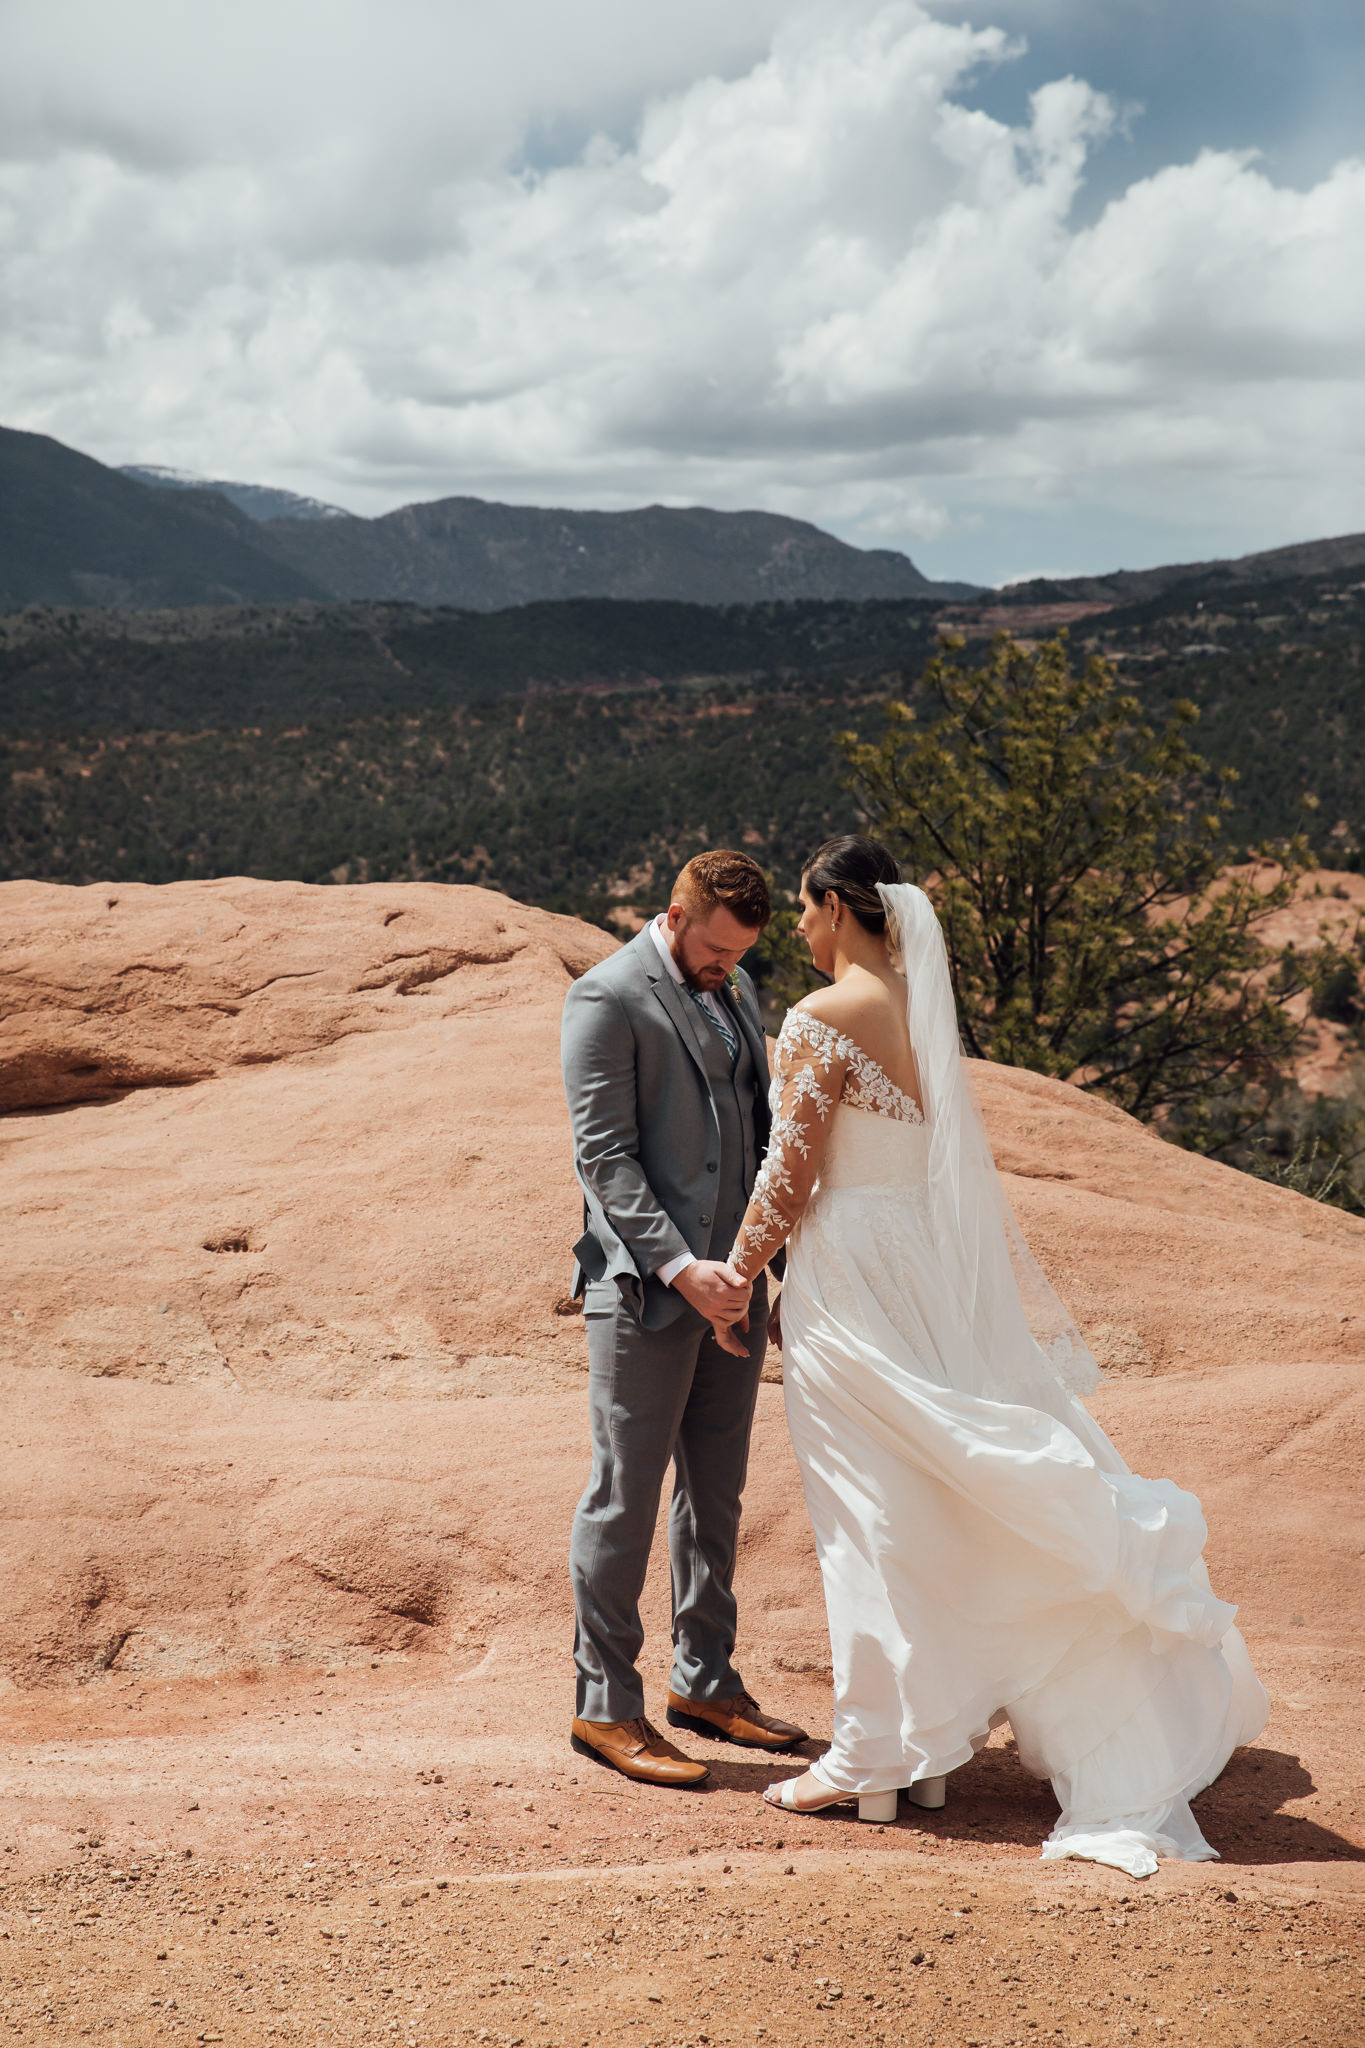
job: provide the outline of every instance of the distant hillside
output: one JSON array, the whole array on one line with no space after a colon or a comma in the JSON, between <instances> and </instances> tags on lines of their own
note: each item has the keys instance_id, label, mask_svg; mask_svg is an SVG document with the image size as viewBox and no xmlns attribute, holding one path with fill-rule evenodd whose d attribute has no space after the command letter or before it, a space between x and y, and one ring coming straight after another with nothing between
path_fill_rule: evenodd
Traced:
<instances>
[{"instance_id":1,"label":"distant hillside","mask_svg":"<svg viewBox=\"0 0 1365 2048\"><path fill-rule=\"evenodd\" d=\"M1364 533L1318 541L1300 543L1236 558L1160 566L1141 571L1118 571L1100 576L1053 579L1040 578L1004 586L997 594L997 602L1031 605L1064 602L1100 602L1130 604L1158 598L1185 585L1207 587L1211 594L1282 580L1332 574L1358 567L1365 571L1365 537Z\"/></svg>"},{"instance_id":2,"label":"distant hillside","mask_svg":"<svg viewBox=\"0 0 1365 2048\"><path fill-rule=\"evenodd\" d=\"M931 583L902 553L855 549L803 521L768 513L651 507L624 512L548 510L456 497L407 507L373 520L271 520L268 536L282 558L341 597L400 600L486 611L548 599L583 597L672 600L715 605L778 599L865 599L966 597L978 593L979 585Z\"/></svg>"},{"instance_id":3,"label":"distant hillside","mask_svg":"<svg viewBox=\"0 0 1365 2048\"><path fill-rule=\"evenodd\" d=\"M820 838L857 825L835 736L850 727L877 736L888 699L909 697L925 718L937 712L918 682L946 610L929 604L799 605L722 609L582 600L484 616L365 605L137 617L67 612L0 619L0 701L10 706L9 730L0 730L0 876L85 881L242 874L321 881L403 878L486 881L526 900L603 915L615 900L635 900L705 843L742 844L788 881ZM1218 605L1155 601L1078 621L1071 644L1108 653L1157 726L1187 697L1201 710L1194 743L1213 767L1237 770L1227 836L1236 848L1304 828L1333 868L1365 862L1365 701L1360 688L1365 591L1353 571L1267 585ZM955 621L983 652L994 621Z\"/></svg>"},{"instance_id":4,"label":"distant hillside","mask_svg":"<svg viewBox=\"0 0 1365 2048\"><path fill-rule=\"evenodd\" d=\"M155 491L45 436L0 428L0 609L55 603L84 606L186 606L209 603L280 602L325 594L308 573L285 562L262 541L262 529L213 491Z\"/></svg>"},{"instance_id":5,"label":"distant hillside","mask_svg":"<svg viewBox=\"0 0 1365 2048\"><path fill-rule=\"evenodd\" d=\"M553 908L601 911L633 885L615 878L669 874L706 844L746 845L763 864L789 874L822 839L855 823L841 779L834 733L866 721L879 727L882 692L852 684L801 681L604 695L582 690L472 705L204 732L0 733L0 877L166 881L194 875L244 874L315 881L402 878L484 882Z\"/></svg>"},{"instance_id":6,"label":"distant hillside","mask_svg":"<svg viewBox=\"0 0 1365 2048\"><path fill-rule=\"evenodd\" d=\"M16 613L0 619L0 728L218 727L484 703L503 696L703 682L721 677L771 683L790 675L882 676L928 658L939 607L925 602L797 603L726 607L576 598L487 613L376 604L227 607L146 614L68 610Z\"/></svg>"},{"instance_id":7,"label":"distant hillside","mask_svg":"<svg viewBox=\"0 0 1365 2048\"><path fill-rule=\"evenodd\" d=\"M224 497L254 521L261 522L286 517L301 519L336 519L350 516L343 509L282 488L220 479L212 479L160 465L134 465L121 465L119 473L151 486L174 490L210 490Z\"/></svg>"}]
</instances>

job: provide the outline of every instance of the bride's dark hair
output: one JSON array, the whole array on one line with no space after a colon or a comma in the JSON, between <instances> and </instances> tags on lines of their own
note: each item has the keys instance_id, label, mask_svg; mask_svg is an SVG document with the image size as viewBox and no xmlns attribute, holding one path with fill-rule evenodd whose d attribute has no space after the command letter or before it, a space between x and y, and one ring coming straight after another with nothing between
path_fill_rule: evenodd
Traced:
<instances>
[{"instance_id":1,"label":"bride's dark hair","mask_svg":"<svg viewBox=\"0 0 1365 2048\"><path fill-rule=\"evenodd\" d=\"M884 937L888 919L876 885L897 883L900 878L898 864L888 848L874 840L854 834L835 837L820 846L803 868L803 878L812 895L818 899L832 890L865 930Z\"/></svg>"}]
</instances>

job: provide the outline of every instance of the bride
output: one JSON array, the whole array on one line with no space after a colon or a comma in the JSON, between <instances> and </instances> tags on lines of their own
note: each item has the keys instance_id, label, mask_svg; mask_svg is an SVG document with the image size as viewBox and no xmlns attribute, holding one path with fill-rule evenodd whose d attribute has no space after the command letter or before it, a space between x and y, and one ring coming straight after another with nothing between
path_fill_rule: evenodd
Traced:
<instances>
[{"instance_id":1,"label":"bride","mask_svg":"<svg viewBox=\"0 0 1365 2048\"><path fill-rule=\"evenodd\" d=\"M816 1542L831 1637L835 1701L832 1745L805 1775L768 1788L769 1802L805 1813L856 1797L861 1819L893 1820L899 1787L922 1805L943 1804L943 1781L1007 1718L1027 1769L1051 1780L1062 1811L1042 1856L1089 1858L1148 1876L1160 1857L1212 1858L1188 1803L1264 1725L1269 1708L1228 1605L1214 1597L1200 1556L1207 1531L1197 1499L1171 1483L1133 1475L1078 1398L1100 1382L1092 1357L1025 1246L1002 1190L961 1058L946 947L931 903L875 841L847 836L821 846L803 876L800 928L816 967L833 981L789 1011L777 1043L771 1143L731 1259L749 1279L788 1241L785 1285L770 1331L783 1350L786 1408Z\"/></svg>"}]
</instances>

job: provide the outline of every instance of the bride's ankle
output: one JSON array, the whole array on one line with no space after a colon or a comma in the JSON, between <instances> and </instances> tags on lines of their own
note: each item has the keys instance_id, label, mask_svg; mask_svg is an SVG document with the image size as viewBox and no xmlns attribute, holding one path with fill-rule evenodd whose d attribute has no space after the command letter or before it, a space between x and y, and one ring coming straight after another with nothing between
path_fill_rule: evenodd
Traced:
<instances>
[{"instance_id":1,"label":"bride's ankle","mask_svg":"<svg viewBox=\"0 0 1365 2048\"><path fill-rule=\"evenodd\" d=\"M825 1802L837 1794L837 1788L830 1785L812 1768L808 1768L800 1777L793 1781L793 1795L799 1799L803 1793L814 1802Z\"/></svg>"}]
</instances>

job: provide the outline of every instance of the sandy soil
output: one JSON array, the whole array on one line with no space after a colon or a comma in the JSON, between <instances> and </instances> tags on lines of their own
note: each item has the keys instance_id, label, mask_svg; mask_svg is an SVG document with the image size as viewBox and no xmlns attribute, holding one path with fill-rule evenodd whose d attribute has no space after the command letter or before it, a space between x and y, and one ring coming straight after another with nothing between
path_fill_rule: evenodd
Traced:
<instances>
[{"instance_id":1,"label":"sandy soil","mask_svg":"<svg viewBox=\"0 0 1365 2048\"><path fill-rule=\"evenodd\" d=\"M509 1597L436 1651L394 1650L163 1679L150 1655L76 1685L10 1691L0 1702L0 2023L20 2041L539 2043L551 2048L848 2042L946 2048L1175 2042L1194 2048L1353 2048L1364 2040L1365 1804L1359 1767L1365 1648L1337 1590L1329 1533L1297 1570L1262 1467L1261 1544L1242 1495L1256 1480L1251 1461L1212 1473L1217 1414L1149 1379L1106 1390L1098 1405L1119 1442L1185 1478L1204 1466L1215 1584L1239 1582L1248 1634L1276 1706L1267 1731L1198 1803L1220 1864L1165 1867L1145 1884L1096 1867L1038 1862L1055 1807L1001 1737L953 1779L942 1815L909 1808L885 1831L842 1816L780 1817L756 1796L773 1775L800 1768L685 1736L714 1774L696 1795L638 1789L567 1748L569 1610L556 1544L577 1471L576 1400L490 1396L467 1456L538 1426L558 1441L537 1476L539 1578L509 1580ZM822 1735L829 1723L812 1562L794 1536L794 1482L776 1387L763 1389L741 1585L745 1673L761 1697ZM666 1577L657 1557L646 1597L646 1668L658 1711L666 1669ZM1273 1385L1221 1381L1220 1410L1239 1426L1254 1402L1274 1425ZM1341 1386L1324 1389L1299 1455L1313 1457L1347 1403ZM152 1448L149 1403L186 1403L191 1390L124 1388ZM419 1437L453 1411L412 1403L407 1417ZM334 1413L358 1432L382 1404L340 1404ZM1327 1515L1354 1554L1359 1533ZM284 1413L271 1417L287 1462Z\"/></svg>"}]
</instances>

